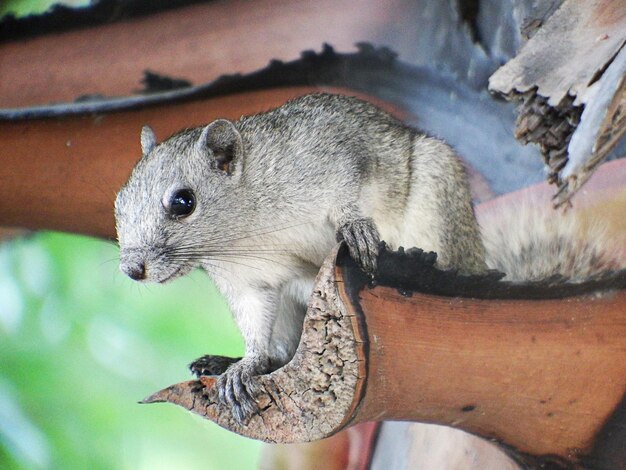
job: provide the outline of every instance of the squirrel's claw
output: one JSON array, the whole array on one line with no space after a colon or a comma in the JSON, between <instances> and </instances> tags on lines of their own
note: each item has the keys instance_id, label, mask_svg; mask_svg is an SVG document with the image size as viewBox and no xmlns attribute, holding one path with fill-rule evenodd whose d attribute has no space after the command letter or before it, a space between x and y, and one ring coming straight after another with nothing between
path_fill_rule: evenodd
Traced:
<instances>
[{"instance_id":1,"label":"squirrel's claw","mask_svg":"<svg viewBox=\"0 0 626 470\"><path fill-rule=\"evenodd\" d=\"M261 392L261 388L254 378L254 376L267 372L267 367L264 366L264 362L253 357L244 357L243 359L230 365L217 381L216 386L218 394L218 399L221 403L230 407L234 417L240 424L245 424L258 409L258 405L255 397Z\"/></svg>"},{"instance_id":2,"label":"squirrel's claw","mask_svg":"<svg viewBox=\"0 0 626 470\"><path fill-rule=\"evenodd\" d=\"M233 364L241 360L241 358L237 358L215 355L206 355L192 362L189 366L190 371L198 378L202 376L213 376L222 374Z\"/></svg>"},{"instance_id":3,"label":"squirrel's claw","mask_svg":"<svg viewBox=\"0 0 626 470\"><path fill-rule=\"evenodd\" d=\"M371 218L362 218L350 221L344 224L338 229L337 236L338 241L344 240L347 244L351 257L358 262L363 270L369 274L373 274L377 267L377 259L379 251L379 234Z\"/></svg>"}]
</instances>

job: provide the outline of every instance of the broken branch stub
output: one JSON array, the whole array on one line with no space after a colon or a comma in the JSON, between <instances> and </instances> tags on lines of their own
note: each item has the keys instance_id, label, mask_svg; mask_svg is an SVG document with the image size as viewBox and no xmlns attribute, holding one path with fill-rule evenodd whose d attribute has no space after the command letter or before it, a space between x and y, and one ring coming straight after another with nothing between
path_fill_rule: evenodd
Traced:
<instances>
[{"instance_id":1,"label":"broken branch stub","mask_svg":"<svg viewBox=\"0 0 626 470\"><path fill-rule=\"evenodd\" d=\"M516 137L525 143L533 142L539 146L548 170L548 180L559 187L554 203L558 206L568 201L596 169L626 132L625 108L626 102L623 77L626 63L626 11L623 0L601 0L593 2L566 0L529 41L522 48L518 55L496 71L489 79L489 89L510 99L521 101L518 111Z\"/></svg>"},{"instance_id":2,"label":"broken branch stub","mask_svg":"<svg viewBox=\"0 0 626 470\"><path fill-rule=\"evenodd\" d=\"M315 289L310 299L299 347L292 360L282 368L270 374L257 377L265 392L258 399L261 411L244 426L234 420L228 407L218 404L214 388L215 378L207 377L171 386L145 399L143 403L168 402L177 404L230 430L243 435L268 442L281 443L307 442L327 437L340 430L352 415L359 400L365 377L365 346L357 319L340 297L334 262L337 255L337 250L324 261L317 278Z\"/></svg>"}]
</instances>

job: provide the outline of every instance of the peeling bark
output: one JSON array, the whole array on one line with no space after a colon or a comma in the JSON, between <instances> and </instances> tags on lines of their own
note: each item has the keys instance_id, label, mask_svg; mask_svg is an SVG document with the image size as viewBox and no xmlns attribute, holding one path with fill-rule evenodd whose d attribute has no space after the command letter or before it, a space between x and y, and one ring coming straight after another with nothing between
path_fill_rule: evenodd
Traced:
<instances>
[{"instance_id":1,"label":"peeling bark","mask_svg":"<svg viewBox=\"0 0 626 470\"><path fill-rule=\"evenodd\" d=\"M573 105L574 99L568 96L557 106L548 105L548 99L537 94L538 90L534 89L520 94L515 98L521 101L518 109L515 136L525 144L534 143L539 146L546 166L548 170L547 179L549 183L559 183L559 173L567 163L568 159L567 148L571 138L579 123L583 107Z\"/></svg>"},{"instance_id":2,"label":"peeling bark","mask_svg":"<svg viewBox=\"0 0 626 470\"><path fill-rule=\"evenodd\" d=\"M626 132L626 122L624 118L625 94L622 80L626 69L618 58L624 54L623 49L626 42L626 3L622 0L601 0L593 2L567 0L561 6L523 47L518 55L494 73L489 80L489 89L508 98L520 101L516 135L523 143L533 142L539 146L548 170L548 181L559 186L555 198L557 206L568 202ZM575 162L568 162L573 155Z\"/></svg>"},{"instance_id":3,"label":"peeling bark","mask_svg":"<svg viewBox=\"0 0 626 470\"><path fill-rule=\"evenodd\" d=\"M292 360L281 369L257 378L265 391L259 398L261 411L244 427L233 420L228 408L216 403L213 376L171 386L145 399L145 403L173 402L230 430L252 438L281 443L304 442L328 437L347 427L364 422L393 420L440 424L454 427L496 442L521 465L602 468L608 461L614 469L626 461L622 448L626 398L626 271L615 272L595 281L567 285L553 279L543 283L517 284L503 282L495 271L484 276L463 276L434 268L435 256L418 250L383 251L379 259L379 272L374 283L358 269L345 250L338 246L321 267L309 305L298 350ZM598 207L615 208L602 217L621 237L623 233L624 161L608 163L574 210L598 216ZM532 194L536 205L546 204L547 188L543 187L497 199L478 208L478 216L494 216Z\"/></svg>"},{"instance_id":4,"label":"peeling bark","mask_svg":"<svg viewBox=\"0 0 626 470\"><path fill-rule=\"evenodd\" d=\"M214 388L215 378L207 377L171 386L145 399L143 403L168 402L177 404L230 430L243 435L268 442L281 443L307 442L327 437L340 430L351 417L355 406L358 402L365 378L364 343L356 340L359 327L353 314L340 299L335 274L334 258L330 256L324 263L317 278L316 287L311 297L303 328L304 332L297 352L288 364L271 374L259 377L259 381L265 391L258 399L260 410L244 427L234 420L228 408L218 403Z\"/></svg>"}]
</instances>

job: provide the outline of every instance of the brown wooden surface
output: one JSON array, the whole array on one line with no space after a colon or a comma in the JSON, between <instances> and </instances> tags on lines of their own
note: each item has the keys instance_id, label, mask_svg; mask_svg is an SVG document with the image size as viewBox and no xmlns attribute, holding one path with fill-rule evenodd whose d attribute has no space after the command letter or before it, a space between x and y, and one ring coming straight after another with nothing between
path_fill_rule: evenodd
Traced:
<instances>
[{"instance_id":1,"label":"brown wooden surface","mask_svg":"<svg viewBox=\"0 0 626 470\"><path fill-rule=\"evenodd\" d=\"M248 73L266 66L270 60L294 60L305 50L319 50L325 42L331 44L339 51L353 51L355 42L367 41L391 47L406 60L414 56L415 23L421 12L420 4L407 0L365 0L356 4L349 0L319 0L315 2L302 2L294 0L260 0L252 3L244 0L217 0L116 23L0 44L0 107L11 108L72 101L82 95L127 96L141 88L140 82L146 69L173 77L187 79L196 84L207 83L225 74Z\"/></svg>"},{"instance_id":2,"label":"brown wooden surface","mask_svg":"<svg viewBox=\"0 0 626 470\"><path fill-rule=\"evenodd\" d=\"M387 415L385 398L400 390L396 400L390 398L390 414L407 412L394 407L412 401L408 409L420 410L420 417L414 420L449 424L485 437L495 437L506 444L535 455L554 454L568 458L587 453L608 436L599 434L608 417L626 396L626 292L553 300L480 301L475 299L434 297L417 294L407 299L388 287L363 291L360 297L370 341L366 393L357 420ZM621 249L621 266L626 265L626 159L604 163L585 188L574 197L572 209L582 221L602 221L611 240ZM478 205L476 213L482 225L519 206L521 200L538 210L550 211L558 218L559 212L551 208L551 188L546 182ZM397 360L409 356L411 361ZM478 404L484 398L486 406Z\"/></svg>"},{"instance_id":3,"label":"brown wooden surface","mask_svg":"<svg viewBox=\"0 0 626 470\"><path fill-rule=\"evenodd\" d=\"M368 370L361 355L354 389L344 388L340 397L354 400L342 416L328 412L334 393L322 396L324 426L316 428L305 412L281 395L265 397L267 407L255 430L233 426L226 411L204 408L204 414L239 432L268 440L284 440L295 435L289 424L303 425L297 438L303 440L335 432L351 420L398 418L440 422L502 440L527 453L555 453L571 459L589 450L601 426L624 394L625 293L560 301L483 301L425 296L402 297L390 288L379 287L360 294L367 323L367 334L358 327L357 312L348 312L340 328L355 328L356 345L370 345ZM140 20L133 29L112 25L99 27L96 39L86 41L82 30L0 46L0 106L20 106L71 100L83 93L128 94L137 88L142 71L147 68L202 83L233 71L249 72L265 65L270 58L292 59L303 49L320 47L320 32L340 50L350 50L355 38L377 42L395 30L408 31L411 18L402 8L407 1L369 2L367 19L345 3L301 7L294 1L258 2L258 10L239 8L228 12L236 24L212 23L211 13L224 14L225 1L185 8L183 34L159 27L159 20L179 12L170 12ZM0 177L3 198L0 213L4 225L64 230L101 236L113 236L112 200L139 154L138 135L141 124L151 123L160 139L182 127L206 122L216 117L234 118L281 104L285 99L311 90L306 88L261 92L116 114L18 123L0 123L0 140L8 152ZM201 64L184 62L200 46L212 59ZM395 49L403 53L410 52L410 34L399 37ZM115 50L134 43L133 52L119 62ZM13 87L25 76L34 79L17 94ZM302 366L294 363L282 374L303 374ZM296 380L272 374L267 383ZM270 56L253 47L240 48L240 44L259 44ZM331 11L336 6L341 11L332 18L320 12ZM299 41L284 40L298 30ZM370 374L367 390L362 380L366 371ZM276 8L285 15L267 15ZM371 15L375 7L386 15ZM294 376L305 386L306 376ZM312 19L303 30L302 18ZM279 426L267 428L266 421ZM203 383L210 389L211 378Z\"/></svg>"},{"instance_id":4,"label":"brown wooden surface","mask_svg":"<svg viewBox=\"0 0 626 470\"><path fill-rule=\"evenodd\" d=\"M245 427L233 421L230 410L216 403L213 377L175 385L146 398L146 404L168 400L240 434L270 442L301 442L327 437L348 426L367 421L402 420L449 425L498 442L522 454L557 457L564 462L576 463L603 442L602 430L626 396L626 290L549 300L489 300L438 296L416 292L407 296L390 287L365 288L358 293L358 302L349 294L354 284L350 272L332 265L338 255L336 250L322 268L305 320L302 340L294 359L283 368L258 378L266 391L259 399L261 410Z\"/></svg>"},{"instance_id":5,"label":"brown wooden surface","mask_svg":"<svg viewBox=\"0 0 626 470\"><path fill-rule=\"evenodd\" d=\"M489 438L494 438L523 452L536 455L555 454L567 457L590 451L595 437L626 393L626 292L548 301L483 301L471 299L435 297L416 293L410 298L404 297L393 288L379 287L361 292L360 299L370 337L379 339L370 343L367 387L359 412L359 420L407 420L446 424Z\"/></svg>"}]
</instances>

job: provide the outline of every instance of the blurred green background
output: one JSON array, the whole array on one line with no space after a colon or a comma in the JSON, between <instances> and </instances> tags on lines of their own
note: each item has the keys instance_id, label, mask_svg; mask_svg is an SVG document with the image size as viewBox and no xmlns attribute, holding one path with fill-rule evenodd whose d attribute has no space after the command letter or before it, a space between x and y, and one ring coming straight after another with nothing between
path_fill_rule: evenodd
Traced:
<instances>
[{"instance_id":1,"label":"blurred green background","mask_svg":"<svg viewBox=\"0 0 626 470\"><path fill-rule=\"evenodd\" d=\"M233 434L180 408L167 404L139 405L138 401L165 386L190 378L185 364L205 353L241 355L243 344L224 303L205 274L197 272L166 285L141 285L126 278L118 271L118 249L114 244L84 237L53 233L42 233L0 244L0 469L255 469L261 443Z\"/></svg>"},{"instance_id":2,"label":"blurred green background","mask_svg":"<svg viewBox=\"0 0 626 470\"><path fill-rule=\"evenodd\" d=\"M173 405L138 405L139 400L168 385L191 378L185 366L194 359L206 353L242 355L243 344L225 304L205 274L198 272L167 285L141 285L126 278L118 270L118 249L114 244L89 238L55 233L42 233L9 241L0 241L0 469L256 469L261 444L228 432ZM42 13L55 3L77 6L89 5L90 0L0 0L0 16L7 14L22 16Z\"/></svg>"}]
</instances>

